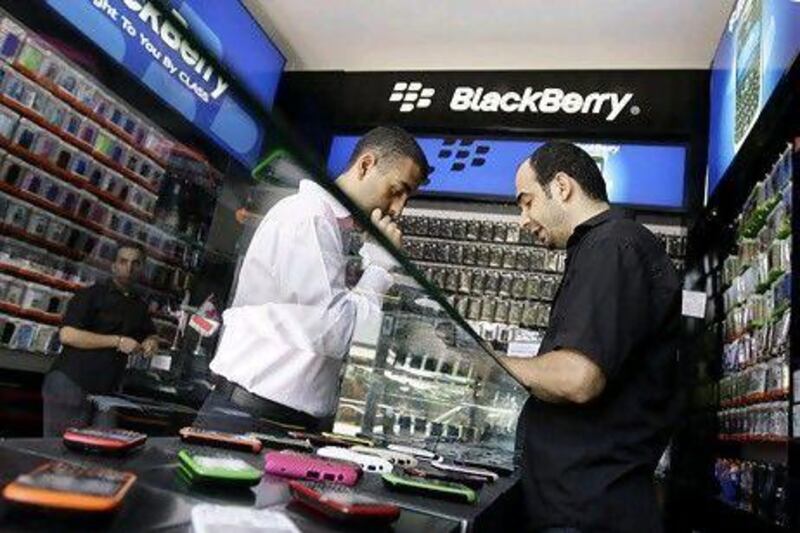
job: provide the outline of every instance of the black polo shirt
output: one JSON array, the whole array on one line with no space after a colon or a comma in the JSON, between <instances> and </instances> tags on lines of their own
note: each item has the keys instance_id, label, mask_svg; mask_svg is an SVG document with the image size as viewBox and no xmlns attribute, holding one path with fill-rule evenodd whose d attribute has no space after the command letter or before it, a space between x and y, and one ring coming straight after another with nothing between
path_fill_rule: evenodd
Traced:
<instances>
[{"instance_id":1,"label":"black polo shirt","mask_svg":"<svg viewBox=\"0 0 800 533\"><path fill-rule=\"evenodd\" d=\"M608 382L601 396L585 404L551 404L531 397L522 410L518 429L520 442L524 446L522 476L528 524L532 529L568 525L586 531L656 532L661 529L652 480L655 467L666 446L677 412L677 352L680 322L680 285L678 275L659 241L646 228L614 211L607 211L578 226L568 242L566 270L551 311L550 324L540 350L540 355L560 348L578 350L600 366Z\"/></svg>"},{"instance_id":2,"label":"black polo shirt","mask_svg":"<svg viewBox=\"0 0 800 533\"><path fill-rule=\"evenodd\" d=\"M141 342L156 332L145 302L133 292L125 293L110 280L97 283L75 293L68 306L61 326L69 326L98 334L126 336ZM88 393L102 394L111 392L119 386L127 363L127 357L115 349L87 350L64 346L63 352L57 359L52 370L62 372Z\"/></svg>"}]
</instances>

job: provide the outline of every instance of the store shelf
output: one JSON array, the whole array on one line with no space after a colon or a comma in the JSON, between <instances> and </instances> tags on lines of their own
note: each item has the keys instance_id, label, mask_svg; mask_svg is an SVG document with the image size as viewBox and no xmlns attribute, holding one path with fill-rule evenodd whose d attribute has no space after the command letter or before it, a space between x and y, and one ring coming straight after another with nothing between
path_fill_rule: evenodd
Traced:
<instances>
[{"instance_id":1,"label":"store shelf","mask_svg":"<svg viewBox=\"0 0 800 533\"><path fill-rule=\"evenodd\" d=\"M57 326L61 324L62 317L59 314L47 313L35 310L25 309L19 306L2 301L0 301L0 312L15 316L21 318L48 325Z\"/></svg>"},{"instance_id":2,"label":"store shelf","mask_svg":"<svg viewBox=\"0 0 800 533\"><path fill-rule=\"evenodd\" d=\"M49 371L54 361L56 356L40 354L40 353L18 350L13 350L8 348L0 347L0 368L6 370L11 370L31 372L43 374Z\"/></svg>"},{"instance_id":3,"label":"store shelf","mask_svg":"<svg viewBox=\"0 0 800 533\"><path fill-rule=\"evenodd\" d=\"M16 64L10 65L13 69L49 92L54 96L77 111L83 116L90 119L109 131L117 137L126 142L129 148L141 153L162 167L166 167L166 162L152 152L137 144L132 136L104 117L97 114L90 108L77 100L70 94L50 81L41 77L22 66ZM109 167L117 171L117 167L122 170L120 172L150 191L157 194L158 190L138 175L102 155L97 155L111 163ZM93 155L97 153L93 151L88 154Z\"/></svg>"},{"instance_id":4,"label":"store shelf","mask_svg":"<svg viewBox=\"0 0 800 533\"><path fill-rule=\"evenodd\" d=\"M515 297L511 295L504 295L484 293L476 294L471 292L467 293L438 286L434 284L439 290L447 295L451 295L466 298L489 298L498 302L502 302L510 304L515 303L521 303L534 302L542 304L552 305L553 299L549 299L543 296L528 297L524 296ZM470 319L474 321L491 322L490 320ZM500 324L507 326L512 324L496 322Z\"/></svg>"},{"instance_id":5,"label":"store shelf","mask_svg":"<svg viewBox=\"0 0 800 533\"><path fill-rule=\"evenodd\" d=\"M533 242L525 242L521 240L511 241L486 240L479 238L475 239L465 238L461 239L453 237L438 237L408 233L404 233L404 237L409 237L413 239L428 240L436 240L451 243L476 244L489 244L519 247L524 247L527 249L533 249L537 248L543 250L549 250L549 249ZM418 217L426 218L417 214L409 215L409 218ZM451 219L455 221L460 219Z\"/></svg>"},{"instance_id":6,"label":"store shelf","mask_svg":"<svg viewBox=\"0 0 800 533\"><path fill-rule=\"evenodd\" d=\"M789 437L761 437L745 436L723 435L719 435L717 439L721 442L748 443L786 445L789 441Z\"/></svg>"},{"instance_id":7,"label":"store shelf","mask_svg":"<svg viewBox=\"0 0 800 533\"><path fill-rule=\"evenodd\" d=\"M45 249L51 252L77 262L83 262L105 272L111 272L111 263L86 255L82 255L81 258L76 258L76 253L70 249L56 245L37 237L32 236L18 229L4 224L0 224L0 235L6 235L24 241L29 244ZM139 288L145 291L157 293L167 297L175 297L183 294L182 290L159 288L144 281L135 285ZM73 288L62 288L58 286L50 284L52 286L60 290L78 290ZM48 285L47 283L38 279L31 279L31 281ZM64 281L57 278L49 278L54 281Z\"/></svg>"},{"instance_id":8,"label":"store shelf","mask_svg":"<svg viewBox=\"0 0 800 533\"><path fill-rule=\"evenodd\" d=\"M6 182L0 181L0 191L4 192L12 196L56 215L59 217L96 232L95 228L86 226L84 221L71 213L39 196L13 186Z\"/></svg>"},{"instance_id":9,"label":"store shelf","mask_svg":"<svg viewBox=\"0 0 800 533\"><path fill-rule=\"evenodd\" d=\"M182 291L177 289L160 288L152 284L145 280L140 280L135 286L144 290L158 293L168 297L173 297L182 295ZM111 272L112 263L95 257L88 256L85 261L90 265L105 272Z\"/></svg>"},{"instance_id":10,"label":"store shelf","mask_svg":"<svg viewBox=\"0 0 800 533\"><path fill-rule=\"evenodd\" d=\"M143 246L149 256L182 270L187 270L178 260L139 242L131 238L113 231L93 221L81 218L51 203L43 198L13 186L5 182L0 181L0 190L14 197L25 201L42 209L44 209L70 222L121 243L138 246Z\"/></svg>"},{"instance_id":11,"label":"store shelf","mask_svg":"<svg viewBox=\"0 0 800 533\"><path fill-rule=\"evenodd\" d=\"M735 506L717 496L713 500L718 506L726 512L732 515L731 519L738 522L750 525L752 527L751 531L761 531L765 533L772 532L789 532L790 528L777 525L767 520L763 517L750 511L745 510Z\"/></svg>"},{"instance_id":12,"label":"store shelf","mask_svg":"<svg viewBox=\"0 0 800 533\"><path fill-rule=\"evenodd\" d=\"M147 224L151 224L153 217L149 214L132 207L124 201L91 184L84 179L73 174L57 166L50 161L1 137L0 138L0 148L21 159L76 187L87 191L101 199L107 203ZM0 95L0 103L4 103L2 95Z\"/></svg>"},{"instance_id":13,"label":"store shelf","mask_svg":"<svg viewBox=\"0 0 800 533\"><path fill-rule=\"evenodd\" d=\"M77 251L64 246L52 243L40 237L30 234L24 230L0 222L0 234L15 238L27 243L46 250L57 255L76 261L81 262L85 260L86 254Z\"/></svg>"},{"instance_id":14,"label":"store shelf","mask_svg":"<svg viewBox=\"0 0 800 533\"><path fill-rule=\"evenodd\" d=\"M757 394L747 397L734 400L728 400L720 402L720 408L726 409L729 408L741 407L755 405L777 401L786 400L789 398L789 391L772 391L770 392Z\"/></svg>"},{"instance_id":15,"label":"store shelf","mask_svg":"<svg viewBox=\"0 0 800 533\"><path fill-rule=\"evenodd\" d=\"M51 287L58 290L72 292L82 289L83 285L40 273L31 271L12 265L0 263L0 272L11 276Z\"/></svg>"},{"instance_id":16,"label":"store shelf","mask_svg":"<svg viewBox=\"0 0 800 533\"><path fill-rule=\"evenodd\" d=\"M467 265L447 262L408 258L421 269L426 267L439 268L449 268L461 270L466 270L479 271L487 273L494 272L501 274L511 273L517 275L546 275L556 277L562 277L564 272L541 269L535 269L521 270L514 268L497 267L477 265Z\"/></svg>"},{"instance_id":17,"label":"store shelf","mask_svg":"<svg viewBox=\"0 0 800 533\"><path fill-rule=\"evenodd\" d=\"M433 266L442 266L451 265L455 267L472 268L487 270L493 270L505 272L528 273L537 273L555 275L563 275L563 271L547 269L535 269L521 270L514 267L471 265L455 264L445 260L434 260L419 258L413 258L407 253L410 260L415 263L429 263ZM479 241L456 241L456 244L479 244L493 249L498 247L506 249L514 245L510 243L489 242L483 243ZM409 239L436 244L454 244L452 240L440 238L428 237L418 237L410 236ZM531 245L524 245L524 251L529 251L534 247ZM515 252L520 250L514 250Z\"/></svg>"},{"instance_id":18,"label":"store shelf","mask_svg":"<svg viewBox=\"0 0 800 533\"><path fill-rule=\"evenodd\" d=\"M465 387L470 387L475 384L476 378L463 376L455 376L435 371L431 371L423 369L417 369L401 366L389 366L384 371L387 378L392 375L404 377L427 382L438 382ZM372 369L367 365L359 365L368 370Z\"/></svg>"},{"instance_id":19,"label":"store shelf","mask_svg":"<svg viewBox=\"0 0 800 533\"><path fill-rule=\"evenodd\" d=\"M41 238L30 235L20 229L4 224L0 224L0 235L4 235L24 241L29 244L42 248L71 260L79 262L83 262L105 272L111 272L111 263L84 254L80 254L68 248L51 243ZM141 288L147 291L155 292L168 297L173 297L183 295L183 290L159 288L144 281L136 284ZM62 290L74 290L72 289L63 289L53 286ZM40 281L33 279L31 280L40 283Z\"/></svg>"}]
</instances>

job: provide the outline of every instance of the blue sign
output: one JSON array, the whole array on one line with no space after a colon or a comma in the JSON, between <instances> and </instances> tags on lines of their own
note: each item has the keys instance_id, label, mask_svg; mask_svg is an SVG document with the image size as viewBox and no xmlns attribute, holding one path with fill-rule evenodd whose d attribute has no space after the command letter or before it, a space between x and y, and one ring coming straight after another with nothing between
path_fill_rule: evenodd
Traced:
<instances>
[{"instance_id":1,"label":"blue sign","mask_svg":"<svg viewBox=\"0 0 800 533\"><path fill-rule=\"evenodd\" d=\"M457 197L469 197L513 200L516 195L514 179L518 166L545 141L521 140L496 140L416 137L434 171L430 175L430 183L420 189L423 194ZM684 207L684 195L686 147L673 145L603 144L580 143L582 147L594 158L605 178L611 203L673 209ZM358 140L359 136L334 136L328 160L328 169L332 176L337 176L345 170L350 156Z\"/></svg>"},{"instance_id":2,"label":"blue sign","mask_svg":"<svg viewBox=\"0 0 800 533\"><path fill-rule=\"evenodd\" d=\"M178 16L185 20L194 37L198 39L209 52L234 75L267 110L271 109L286 60L280 51L265 34L240 0L168 0Z\"/></svg>"},{"instance_id":3,"label":"blue sign","mask_svg":"<svg viewBox=\"0 0 800 533\"><path fill-rule=\"evenodd\" d=\"M711 195L723 177L779 82L790 67L800 50L800 4L795 0L739 0L725 28L712 64L711 87L710 133L707 196Z\"/></svg>"},{"instance_id":4,"label":"blue sign","mask_svg":"<svg viewBox=\"0 0 800 533\"><path fill-rule=\"evenodd\" d=\"M204 132L233 156L247 165L253 165L261 155L265 131L230 87L229 81L210 64L210 59L190 44L184 36L194 35L221 61L231 60L229 69L255 91L264 90L261 98L268 103L272 101L283 59L259 30L259 36L253 35L258 29L239 1L225 1L225 17L219 16L220 2L205 2L198 0L170 0L180 23L175 25L165 15L159 3L151 0L46 0L47 4L139 79L156 94ZM254 58L252 67L245 62L244 55ZM248 80L253 72L260 77Z\"/></svg>"}]
</instances>

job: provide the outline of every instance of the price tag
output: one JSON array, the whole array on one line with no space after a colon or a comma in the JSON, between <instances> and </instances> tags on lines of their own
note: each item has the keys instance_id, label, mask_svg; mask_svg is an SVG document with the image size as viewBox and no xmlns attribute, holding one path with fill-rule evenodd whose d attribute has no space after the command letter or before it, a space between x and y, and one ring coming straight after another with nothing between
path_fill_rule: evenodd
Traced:
<instances>
[{"instance_id":1,"label":"price tag","mask_svg":"<svg viewBox=\"0 0 800 533\"><path fill-rule=\"evenodd\" d=\"M151 358L150 368L158 370L169 371L171 367L172 357L168 356L160 355L156 355Z\"/></svg>"},{"instance_id":2,"label":"price tag","mask_svg":"<svg viewBox=\"0 0 800 533\"><path fill-rule=\"evenodd\" d=\"M513 341L508 344L507 355L511 357L516 357L529 358L537 355L540 347L541 342L529 341Z\"/></svg>"},{"instance_id":3,"label":"price tag","mask_svg":"<svg viewBox=\"0 0 800 533\"><path fill-rule=\"evenodd\" d=\"M682 300L682 312L683 316L702 319L705 318L706 310L707 297L704 292L684 290Z\"/></svg>"}]
</instances>

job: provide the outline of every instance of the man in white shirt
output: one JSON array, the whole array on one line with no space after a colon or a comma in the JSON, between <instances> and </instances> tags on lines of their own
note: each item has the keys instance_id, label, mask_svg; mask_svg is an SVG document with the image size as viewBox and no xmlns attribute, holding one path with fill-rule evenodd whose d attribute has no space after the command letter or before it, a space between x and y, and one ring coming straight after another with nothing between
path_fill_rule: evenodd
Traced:
<instances>
[{"instance_id":1,"label":"man in white shirt","mask_svg":"<svg viewBox=\"0 0 800 533\"><path fill-rule=\"evenodd\" d=\"M350 212L316 182L303 180L297 193L277 203L265 216L252 239L241 268L233 302L223 315L224 330L211 369L220 381L204 403L194 426L233 432L256 431L265 427L260 418L319 431L330 429L338 400L340 372L349 348L357 317L380 311L382 297L393 283L389 270L396 264L390 254L376 244L367 241L360 251L366 268L356 286L349 290L345 285L347 230L353 227ZM429 167L424 154L412 136L398 127L378 127L365 134L355 148L346 171L337 178L336 184L363 211L393 244L402 247L402 235L394 220L400 215L410 195L425 181Z\"/></svg>"}]
</instances>

